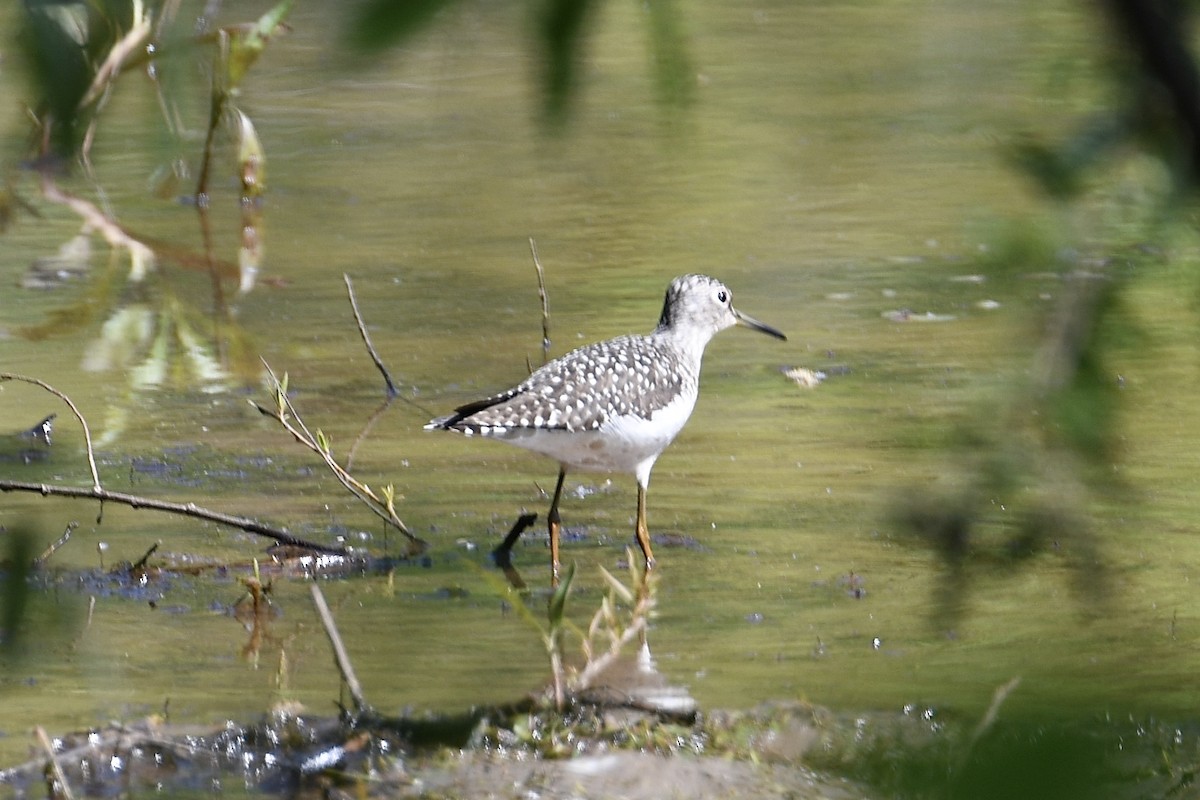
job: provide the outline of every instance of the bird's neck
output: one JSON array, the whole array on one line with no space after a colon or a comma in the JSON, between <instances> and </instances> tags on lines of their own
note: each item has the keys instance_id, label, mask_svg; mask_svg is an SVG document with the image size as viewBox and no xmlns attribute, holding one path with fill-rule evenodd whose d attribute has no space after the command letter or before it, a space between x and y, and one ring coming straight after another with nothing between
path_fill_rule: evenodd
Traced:
<instances>
[{"instance_id":1,"label":"bird's neck","mask_svg":"<svg viewBox=\"0 0 1200 800\"><path fill-rule=\"evenodd\" d=\"M698 376L705 348L712 335L706 336L701 331L661 325L651 334L651 338L675 352L683 364Z\"/></svg>"}]
</instances>

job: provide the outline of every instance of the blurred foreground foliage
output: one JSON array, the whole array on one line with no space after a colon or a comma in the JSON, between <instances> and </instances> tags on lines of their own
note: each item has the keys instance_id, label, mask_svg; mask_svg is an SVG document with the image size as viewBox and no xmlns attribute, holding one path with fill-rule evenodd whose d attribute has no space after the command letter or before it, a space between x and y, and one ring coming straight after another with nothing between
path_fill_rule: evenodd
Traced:
<instances>
[{"instance_id":1,"label":"blurred foreground foliage","mask_svg":"<svg viewBox=\"0 0 1200 800\"><path fill-rule=\"evenodd\" d=\"M75 636L83 620L81 599L72 596L62 597L38 584L38 543L41 539L41 527L26 521L6 528L0 527L0 667L0 687L4 686L5 670L15 674L40 659L57 657L56 648Z\"/></svg>"},{"instance_id":2,"label":"blurred foreground foliage","mask_svg":"<svg viewBox=\"0 0 1200 800\"><path fill-rule=\"evenodd\" d=\"M1089 502L1101 498L1134 500L1112 466L1119 460L1121 376L1111 367L1115 357L1143 338L1127 307L1138 280L1169 260L1167 241L1181 230L1190 241L1195 239L1195 196L1200 173L1200 74L1188 44L1194 33L1190 4L1171 0L1109 0L1097 9L1107 16L1112 37L1104 43L1115 104L1080 121L1074 133L1058 141L1032 134L1016 140L1007 150L1012 167L1026 176L1055 207L1062 234L1048 242L1034 222L1016 226L977 264L985 273L1001 275L1042 271L1055 275L1060 284L1052 310L1039 319L1034 350L1023 378L993 399L959 435L946 487L908 492L892 506L899 523L939 554L943 569L936 623L951 630L965 607L974 576L988 570L1016 570L1031 557L1051 551L1062 554L1073 575L1071 583L1084 617L1104 614L1109 595L1105 558L1087 512ZM1122 193L1133 196L1134 218L1117 227L1098 210L1094 199ZM1094 239L1078 238L1079 230L1102 232ZM1130 191L1130 172L1141 185Z\"/></svg>"},{"instance_id":3,"label":"blurred foreground foliage","mask_svg":"<svg viewBox=\"0 0 1200 800\"><path fill-rule=\"evenodd\" d=\"M540 55L539 83L541 88L543 116L550 128L561 128L569 121L571 101L582 92L581 63L588 48L588 39L604 0L534 0L530 4L531 49ZM668 111L685 110L693 100L694 72L688 50L683 13L677 0L647 0L639 4L645 16L652 72L659 106ZM383 48L401 45L422 31L443 12L458 4L459 0L368 0L352 12L349 28L349 41L352 49L371 55Z\"/></svg>"}]
</instances>

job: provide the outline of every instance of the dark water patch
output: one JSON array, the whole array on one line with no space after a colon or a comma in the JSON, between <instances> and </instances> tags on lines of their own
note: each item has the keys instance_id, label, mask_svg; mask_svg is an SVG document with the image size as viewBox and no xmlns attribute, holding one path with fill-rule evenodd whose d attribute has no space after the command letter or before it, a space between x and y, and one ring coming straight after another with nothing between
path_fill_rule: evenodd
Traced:
<instances>
[{"instance_id":1,"label":"dark water patch","mask_svg":"<svg viewBox=\"0 0 1200 800\"><path fill-rule=\"evenodd\" d=\"M697 552L710 552L708 548L696 537L678 532L651 533L652 543L657 547L668 549L676 548Z\"/></svg>"}]
</instances>

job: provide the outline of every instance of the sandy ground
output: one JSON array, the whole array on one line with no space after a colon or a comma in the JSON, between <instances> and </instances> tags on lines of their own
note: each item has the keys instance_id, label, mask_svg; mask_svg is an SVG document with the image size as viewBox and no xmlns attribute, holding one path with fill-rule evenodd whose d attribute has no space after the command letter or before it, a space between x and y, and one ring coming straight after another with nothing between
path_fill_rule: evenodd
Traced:
<instances>
[{"instance_id":1,"label":"sandy ground","mask_svg":"<svg viewBox=\"0 0 1200 800\"><path fill-rule=\"evenodd\" d=\"M746 762L717 757L662 756L625 751L560 760L520 760L474 752L464 754L459 764L414 773L408 796L459 797L532 800L669 800L673 798L770 798L852 800L869 797L863 788L846 781L829 778L799 767Z\"/></svg>"}]
</instances>

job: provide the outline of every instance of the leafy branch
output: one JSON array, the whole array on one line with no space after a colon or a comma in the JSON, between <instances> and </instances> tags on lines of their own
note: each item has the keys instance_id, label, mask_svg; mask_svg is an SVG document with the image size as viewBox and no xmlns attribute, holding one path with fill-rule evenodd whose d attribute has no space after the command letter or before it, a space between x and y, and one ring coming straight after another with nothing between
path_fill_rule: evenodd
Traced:
<instances>
[{"instance_id":1,"label":"leafy branch","mask_svg":"<svg viewBox=\"0 0 1200 800\"><path fill-rule=\"evenodd\" d=\"M414 535L400 518L395 508L396 495L394 485L389 483L377 493L368 485L358 480L338 462L333 453L330 438L320 429L312 432L296 410L288 396L288 377L286 373L280 380L264 359L263 364L271 379L274 391L274 408L268 408L251 400L251 404L262 414L276 420L298 442L319 455L336 478L347 490L381 519L405 536L409 544L408 555L420 554L427 548L427 543Z\"/></svg>"}]
</instances>

